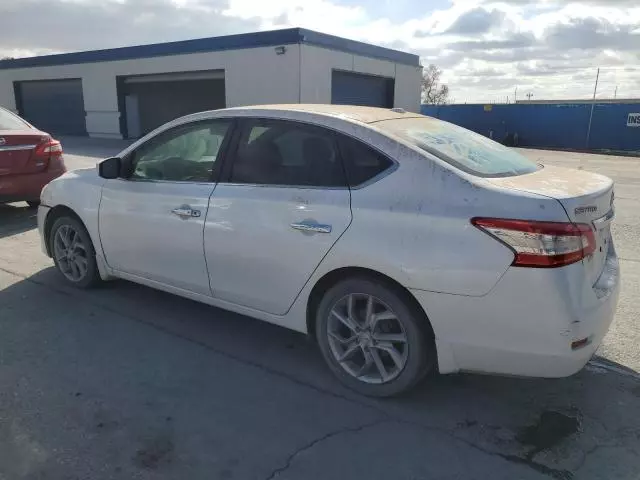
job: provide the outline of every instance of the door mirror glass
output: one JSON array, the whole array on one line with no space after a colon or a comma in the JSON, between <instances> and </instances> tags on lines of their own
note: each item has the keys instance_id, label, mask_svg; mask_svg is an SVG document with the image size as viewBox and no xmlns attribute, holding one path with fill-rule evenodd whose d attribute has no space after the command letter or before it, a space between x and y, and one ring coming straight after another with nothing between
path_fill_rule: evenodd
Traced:
<instances>
[{"instance_id":1,"label":"door mirror glass","mask_svg":"<svg viewBox=\"0 0 640 480\"><path fill-rule=\"evenodd\" d=\"M121 172L122 160L118 157L111 157L101 161L98 165L98 172L100 177L107 179L114 179L119 177Z\"/></svg>"}]
</instances>

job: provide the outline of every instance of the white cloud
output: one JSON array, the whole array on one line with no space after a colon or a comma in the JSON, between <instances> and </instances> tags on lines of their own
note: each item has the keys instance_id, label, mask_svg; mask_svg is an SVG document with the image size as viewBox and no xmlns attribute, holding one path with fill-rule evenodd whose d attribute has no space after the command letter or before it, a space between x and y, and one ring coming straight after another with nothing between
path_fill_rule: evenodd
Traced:
<instances>
[{"instance_id":1,"label":"white cloud","mask_svg":"<svg viewBox=\"0 0 640 480\"><path fill-rule=\"evenodd\" d=\"M291 22L297 24L301 22L306 23L315 22L319 25L329 26L337 21L343 24L357 24L364 21L369 21L365 9L361 7L342 6L325 0L271 0L267 2L257 2L253 0L229 0L228 8L224 11L225 15L247 19L257 17L266 21L270 21L285 14Z\"/></svg>"},{"instance_id":2,"label":"white cloud","mask_svg":"<svg viewBox=\"0 0 640 480\"><path fill-rule=\"evenodd\" d=\"M390 17L385 14L395 2L367 0L145 0L0 0L0 55L19 56L157 42L296 26L418 53L425 64L434 63L444 70L443 79L449 82L452 95L459 101L490 101L512 97L516 84L521 92L531 91L536 98L587 97L592 93L596 67L602 66L602 94L612 93L618 84L618 96L640 96L640 5L637 0L456 0L394 0L407 12Z\"/></svg>"}]
</instances>

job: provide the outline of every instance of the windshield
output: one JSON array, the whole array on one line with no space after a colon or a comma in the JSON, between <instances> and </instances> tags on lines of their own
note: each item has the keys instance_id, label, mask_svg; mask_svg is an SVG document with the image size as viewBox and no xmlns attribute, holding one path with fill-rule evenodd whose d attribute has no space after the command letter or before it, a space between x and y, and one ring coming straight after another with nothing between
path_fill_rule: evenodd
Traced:
<instances>
[{"instance_id":1,"label":"windshield","mask_svg":"<svg viewBox=\"0 0 640 480\"><path fill-rule=\"evenodd\" d=\"M22 121L19 117L4 109L0 108L0 130L23 130L30 127L26 122Z\"/></svg>"},{"instance_id":2,"label":"windshield","mask_svg":"<svg viewBox=\"0 0 640 480\"><path fill-rule=\"evenodd\" d=\"M427 117L414 117L412 118L388 120L374 123L376 127L400 137L405 140L462 170L477 176L490 177L499 177L520 175L536 171L539 167L516 151L476 133L450 123Z\"/></svg>"}]
</instances>

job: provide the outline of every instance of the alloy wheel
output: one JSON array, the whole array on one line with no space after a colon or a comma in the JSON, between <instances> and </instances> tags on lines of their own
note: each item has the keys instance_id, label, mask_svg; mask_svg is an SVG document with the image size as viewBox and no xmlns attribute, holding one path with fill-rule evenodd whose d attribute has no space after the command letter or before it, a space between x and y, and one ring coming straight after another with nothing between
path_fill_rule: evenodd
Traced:
<instances>
[{"instance_id":1,"label":"alloy wheel","mask_svg":"<svg viewBox=\"0 0 640 480\"><path fill-rule=\"evenodd\" d=\"M408 344L407 335L401 320L384 302L372 295L354 293L341 298L330 311L327 326L327 333L330 349L336 361L347 373L361 381L373 384L387 383L398 377L405 367L408 357Z\"/></svg>"},{"instance_id":2,"label":"alloy wheel","mask_svg":"<svg viewBox=\"0 0 640 480\"><path fill-rule=\"evenodd\" d=\"M87 245L85 245L79 232L71 225L66 224L59 227L55 233L53 245L54 249L54 255L60 270L66 278L74 282L78 282L86 277L88 269L88 253Z\"/></svg>"}]
</instances>

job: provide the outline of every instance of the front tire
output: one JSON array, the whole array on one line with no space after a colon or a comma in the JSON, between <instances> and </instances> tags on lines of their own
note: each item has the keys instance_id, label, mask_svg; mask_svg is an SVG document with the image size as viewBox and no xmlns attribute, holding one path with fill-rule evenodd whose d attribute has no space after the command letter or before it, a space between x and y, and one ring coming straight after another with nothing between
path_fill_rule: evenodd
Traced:
<instances>
[{"instance_id":1,"label":"front tire","mask_svg":"<svg viewBox=\"0 0 640 480\"><path fill-rule=\"evenodd\" d=\"M56 267L68 283L79 288L89 288L96 285L101 281L95 257L95 251L89 235L82 223L73 217L64 216L56 219L49 234L49 250L53 257Z\"/></svg>"},{"instance_id":2,"label":"front tire","mask_svg":"<svg viewBox=\"0 0 640 480\"><path fill-rule=\"evenodd\" d=\"M407 298L407 294L394 285L365 277L355 277L341 281L327 291L318 306L316 321L316 337L325 360L333 372L343 384L359 393L370 396L383 397L398 395L411 389L434 367L435 348L428 322L423 313Z\"/></svg>"}]
</instances>

